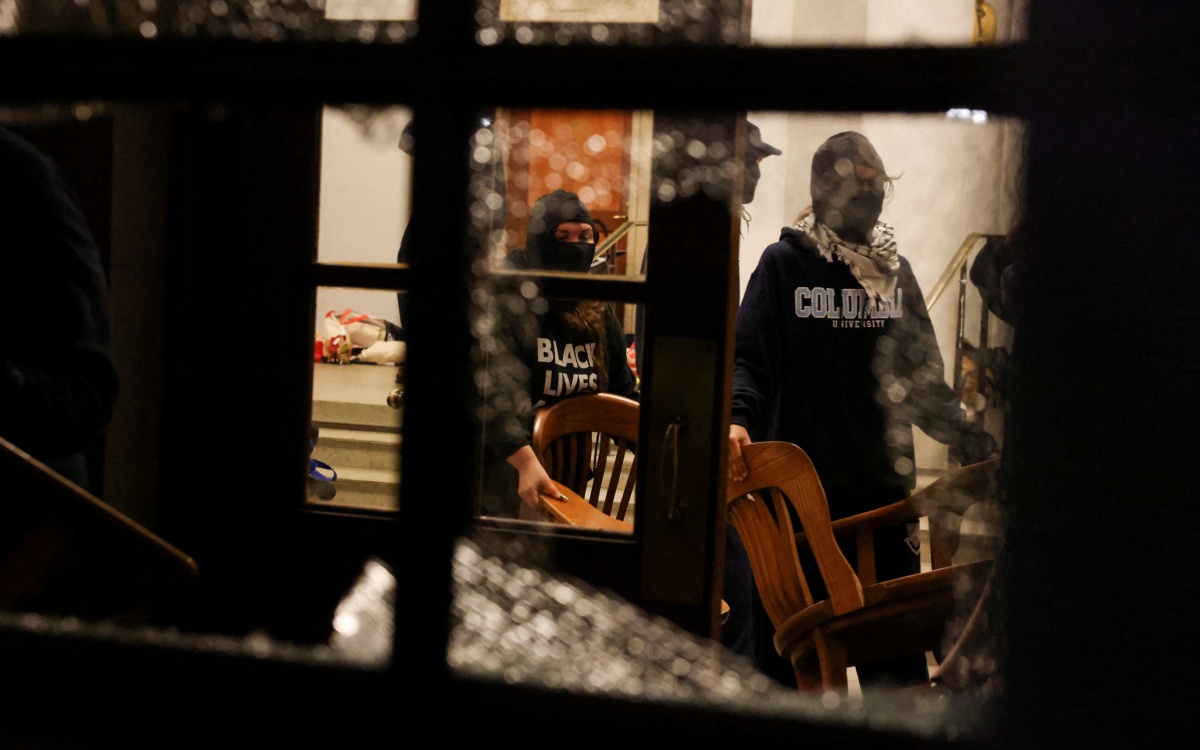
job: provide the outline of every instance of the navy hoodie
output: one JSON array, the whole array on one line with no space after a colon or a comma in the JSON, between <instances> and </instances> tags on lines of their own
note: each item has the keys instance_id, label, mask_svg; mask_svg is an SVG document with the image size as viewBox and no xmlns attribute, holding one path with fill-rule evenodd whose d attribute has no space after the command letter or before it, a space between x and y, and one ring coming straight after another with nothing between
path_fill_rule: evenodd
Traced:
<instances>
[{"instance_id":1,"label":"navy hoodie","mask_svg":"<svg viewBox=\"0 0 1200 750\"><path fill-rule=\"evenodd\" d=\"M908 496L915 486L912 426L916 425L934 439L949 445L952 457L965 464L984 459L996 448L993 438L969 420L955 392L945 381L942 359L923 296L908 261L902 258L894 299L874 306L844 262L822 258L814 242L800 231L784 227L779 241L767 247L750 279L738 311L731 421L747 428L753 440L782 440L798 444L812 459L827 494L834 517L842 517Z\"/></svg>"}]
</instances>

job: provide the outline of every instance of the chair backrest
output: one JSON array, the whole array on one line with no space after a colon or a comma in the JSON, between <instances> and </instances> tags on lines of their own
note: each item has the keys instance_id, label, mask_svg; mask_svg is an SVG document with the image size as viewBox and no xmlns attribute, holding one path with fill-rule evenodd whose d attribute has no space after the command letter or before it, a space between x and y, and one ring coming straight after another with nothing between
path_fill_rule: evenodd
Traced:
<instances>
[{"instance_id":1,"label":"chair backrest","mask_svg":"<svg viewBox=\"0 0 1200 750\"><path fill-rule=\"evenodd\" d=\"M769 441L745 445L742 449L750 472L742 482L728 481L726 494L730 522L735 526L747 550L756 584L768 615L777 627L795 613L815 602L797 554L796 536L788 510L789 505L794 509L826 585L834 612L838 614L862 607L863 593L855 572L837 545L825 493L811 461L803 450L791 443Z\"/></svg>"},{"instance_id":2,"label":"chair backrest","mask_svg":"<svg viewBox=\"0 0 1200 750\"><path fill-rule=\"evenodd\" d=\"M635 498L636 472L636 446L638 438L639 406L637 401L608 393L598 393L571 397L536 412L532 434L532 446L551 478L564 484L605 514L624 521Z\"/></svg>"}]
</instances>

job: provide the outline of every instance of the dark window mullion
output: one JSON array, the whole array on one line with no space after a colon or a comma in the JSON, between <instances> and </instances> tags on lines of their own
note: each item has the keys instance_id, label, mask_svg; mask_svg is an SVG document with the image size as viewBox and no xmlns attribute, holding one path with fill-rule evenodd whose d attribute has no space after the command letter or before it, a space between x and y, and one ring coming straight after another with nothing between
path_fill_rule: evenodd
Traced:
<instances>
[{"instance_id":1,"label":"dark window mullion","mask_svg":"<svg viewBox=\"0 0 1200 750\"><path fill-rule=\"evenodd\" d=\"M456 539L463 534L471 517L472 466L464 457L473 455L475 406L469 316L471 268L474 254L470 250L469 145L479 117L470 97L447 96L450 72L457 69L463 51L473 44L472 3L419 3L419 34L413 42L425 85L413 100L413 180L409 304L407 322L406 402L397 547L397 591L404 592L404 601L398 601L394 644L422 644L419 648L395 647L392 671L397 678L438 686L450 678L446 660L452 599L451 563Z\"/></svg>"},{"instance_id":2,"label":"dark window mullion","mask_svg":"<svg viewBox=\"0 0 1200 750\"><path fill-rule=\"evenodd\" d=\"M335 287L403 291L410 287L413 275L410 267L376 263L326 263L318 262L313 264L311 269L313 286L322 287Z\"/></svg>"}]
</instances>

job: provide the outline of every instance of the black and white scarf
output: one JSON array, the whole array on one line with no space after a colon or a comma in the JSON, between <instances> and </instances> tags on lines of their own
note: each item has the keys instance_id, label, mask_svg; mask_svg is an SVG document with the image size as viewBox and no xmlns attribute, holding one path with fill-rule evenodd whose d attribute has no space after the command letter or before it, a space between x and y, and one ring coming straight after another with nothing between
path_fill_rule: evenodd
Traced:
<instances>
[{"instance_id":1,"label":"black and white scarf","mask_svg":"<svg viewBox=\"0 0 1200 750\"><path fill-rule=\"evenodd\" d=\"M835 257L847 265L858 282L876 301L891 300L894 294L900 263L892 226L878 221L873 229L870 245L862 245L845 240L824 224L816 221L814 213L806 213L796 220L793 228L803 232L815 242L822 257L831 263Z\"/></svg>"}]
</instances>

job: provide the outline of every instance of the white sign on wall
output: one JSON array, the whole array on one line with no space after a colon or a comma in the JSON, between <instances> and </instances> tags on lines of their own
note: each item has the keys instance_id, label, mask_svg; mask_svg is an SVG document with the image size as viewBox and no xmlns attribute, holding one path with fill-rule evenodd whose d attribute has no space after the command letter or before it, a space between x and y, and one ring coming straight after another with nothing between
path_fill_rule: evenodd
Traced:
<instances>
[{"instance_id":1,"label":"white sign on wall","mask_svg":"<svg viewBox=\"0 0 1200 750\"><path fill-rule=\"evenodd\" d=\"M500 21L527 21L565 23L574 22L601 23L657 23L659 15L659 0L501 0Z\"/></svg>"},{"instance_id":2,"label":"white sign on wall","mask_svg":"<svg viewBox=\"0 0 1200 750\"><path fill-rule=\"evenodd\" d=\"M417 0L326 0L326 19L331 20L367 20L412 21L417 19Z\"/></svg>"},{"instance_id":3,"label":"white sign on wall","mask_svg":"<svg viewBox=\"0 0 1200 750\"><path fill-rule=\"evenodd\" d=\"M500 21L524 21L565 23L575 22L598 23L657 23L659 13L659 0L500 0ZM417 19L417 0L327 0L325 13L328 20L373 20L412 21Z\"/></svg>"}]
</instances>

